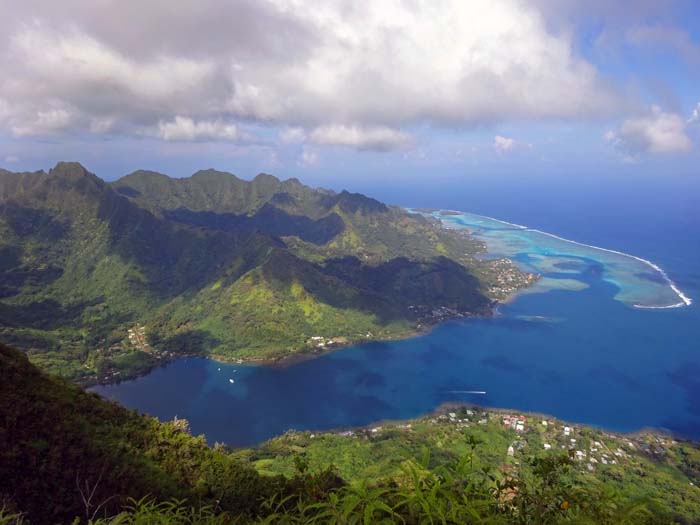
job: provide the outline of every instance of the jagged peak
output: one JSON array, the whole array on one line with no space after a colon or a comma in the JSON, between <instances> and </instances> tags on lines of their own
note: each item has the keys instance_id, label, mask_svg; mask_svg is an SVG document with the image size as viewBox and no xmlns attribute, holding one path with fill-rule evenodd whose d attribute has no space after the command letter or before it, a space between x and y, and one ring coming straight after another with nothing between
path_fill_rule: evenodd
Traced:
<instances>
[{"instance_id":1,"label":"jagged peak","mask_svg":"<svg viewBox=\"0 0 700 525\"><path fill-rule=\"evenodd\" d=\"M96 175L88 171L83 165L78 162L60 161L51 169L50 169L48 174L51 176L60 176L73 178L82 177L92 177L97 178Z\"/></svg>"},{"instance_id":2,"label":"jagged peak","mask_svg":"<svg viewBox=\"0 0 700 525\"><path fill-rule=\"evenodd\" d=\"M367 212L373 212L382 213L388 211L389 208L383 203L377 200L359 193L352 193L344 190L336 196L335 201L343 211L355 212L359 210Z\"/></svg>"},{"instance_id":3,"label":"jagged peak","mask_svg":"<svg viewBox=\"0 0 700 525\"><path fill-rule=\"evenodd\" d=\"M81 164L77 162L58 162L55 167L49 170L48 174L49 180L60 181L61 186L75 188L81 191L101 191L105 184L103 180L93 173L89 171Z\"/></svg>"}]
</instances>

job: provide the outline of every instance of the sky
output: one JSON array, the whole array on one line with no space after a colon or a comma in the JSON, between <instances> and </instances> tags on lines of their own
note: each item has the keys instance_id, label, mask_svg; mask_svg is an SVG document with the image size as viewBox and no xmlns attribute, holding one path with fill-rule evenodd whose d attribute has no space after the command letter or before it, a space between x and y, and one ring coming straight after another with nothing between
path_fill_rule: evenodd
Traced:
<instances>
[{"instance_id":1,"label":"sky","mask_svg":"<svg viewBox=\"0 0 700 525\"><path fill-rule=\"evenodd\" d=\"M93 0L0 0L0 167L14 171L47 169L60 160L75 160L109 181L142 167L180 177L210 166L249 178L262 171L327 187L359 188L417 183L466 184L471 180L580 180L639 177L662 182L670 177L700 177L700 2L677 0L381 0L366 2L343 0Z\"/></svg>"}]
</instances>

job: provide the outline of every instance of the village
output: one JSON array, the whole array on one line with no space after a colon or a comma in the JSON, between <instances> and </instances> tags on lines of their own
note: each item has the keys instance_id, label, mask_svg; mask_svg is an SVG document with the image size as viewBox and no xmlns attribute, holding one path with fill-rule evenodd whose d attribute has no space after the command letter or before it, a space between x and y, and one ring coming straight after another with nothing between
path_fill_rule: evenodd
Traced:
<instances>
[{"instance_id":1,"label":"village","mask_svg":"<svg viewBox=\"0 0 700 525\"><path fill-rule=\"evenodd\" d=\"M434 324L439 322L462 317L468 317L472 315L470 311L453 308L445 306L438 306L438 307L422 305L409 305L408 310L415 315L418 319L424 323ZM418 324L417 328L421 328L421 324Z\"/></svg>"},{"instance_id":2,"label":"village","mask_svg":"<svg viewBox=\"0 0 700 525\"><path fill-rule=\"evenodd\" d=\"M540 275L532 273L522 273L513 263L510 259L504 258L494 259L489 261L491 268L495 273L495 277L489 281L496 281L488 288L487 293L491 298L501 301L504 300L517 291L533 284L540 278Z\"/></svg>"},{"instance_id":3,"label":"village","mask_svg":"<svg viewBox=\"0 0 700 525\"><path fill-rule=\"evenodd\" d=\"M496 447L492 452L502 457L502 469L511 473L517 470L523 457L561 453L565 453L572 461L572 467L586 473L606 472L615 477L628 470L641 471L645 461L665 462L668 454L682 443L675 439L656 432L646 432L631 434L618 434L563 422L553 418L473 406L446 406L430 415L410 421L384 423L356 429L342 429L334 432L316 433L299 433L292 431L286 435L292 438L303 435L310 440L318 439L325 435L332 435L349 439L359 439L370 444L395 439L400 441L424 439L428 436L433 436L431 445L441 444L468 434L470 428L478 428L480 436L491 436L494 441L484 444L486 448ZM700 480L690 475L687 484L696 487ZM499 449L497 443L504 443Z\"/></svg>"},{"instance_id":4,"label":"village","mask_svg":"<svg viewBox=\"0 0 700 525\"><path fill-rule=\"evenodd\" d=\"M307 345L314 348L319 350L323 350L335 348L348 344L349 340L345 337L340 336L327 338L326 337L315 335L317 336L313 336L307 340ZM371 337L371 333L368 332L367 337Z\"/></svg>"},{"instance_id":5,"label":"village","mask_svg":"<svg viewBox=\"0 0 700 525\"><path fill-rule=\"evenodd\" d=\"M152 352L151 346L148 344L147 339L146 329L144 325L136 325L135 327L127 330L129 343L136 349L148 353Z\"/></svg>"},{"instance_id":6,"label":"village","mask_svg":"<svg viewBox=\"0 0 700 525\"><path fill-rule=\"evenodd\" d=\"M149 343L146 325L138 324L126 330L126 338L107 346L105 338L101 341L102 345L94 349L94 358L82 366L92 374L85 379L87 385L94 381L101 382L109 382L118 381L133 377L139 373L145 372L158 365L177 357L174 353L166 350L156 350Z\"/></svg>"}]
</instances>

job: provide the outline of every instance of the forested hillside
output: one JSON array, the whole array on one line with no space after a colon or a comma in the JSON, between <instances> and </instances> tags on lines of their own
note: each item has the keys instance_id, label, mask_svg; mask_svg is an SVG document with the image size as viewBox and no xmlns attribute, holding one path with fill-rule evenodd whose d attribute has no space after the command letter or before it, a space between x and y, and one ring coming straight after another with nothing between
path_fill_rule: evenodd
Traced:
<instances>
[{"instance_id":1,"label":"forested hillside","mask_svg":"<svg viewBox=\"0 0 700 525\"><path fill-rule=\"evenodd\" d=\"M182 180L151 172L136 172L110 185L76 163L60 163L49 172L19 173L0 171L0 340L26 350L33 362L60 375L83 382L118 380L183 354L215 355L223 359L271 360L303 352L316 352L363 340L404 336L448 317L488 314L492 303L533 281L508 262L483 259L483 244L469 235L445 229L425 218L358 194L311 189L293 178L284 182L266 174L249 181L215 170L202 171Z\"/></svg>"}]
</instances>

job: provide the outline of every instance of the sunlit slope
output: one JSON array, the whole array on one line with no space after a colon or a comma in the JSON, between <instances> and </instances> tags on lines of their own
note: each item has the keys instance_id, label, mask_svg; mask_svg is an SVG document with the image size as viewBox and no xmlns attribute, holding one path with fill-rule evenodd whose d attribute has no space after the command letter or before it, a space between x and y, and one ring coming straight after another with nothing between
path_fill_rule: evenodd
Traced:
<instances>
[{"instance_id":1,"label":"sunlit slope","mask_svg":"<svg viewBox=\"0 0 700 525\"><path fill-rule=\"evenodd\" d=\"M267 174L248 182L226 173L209 170L183 180L149 172L137 172L109 185L76 163L60 163L49 172L0 174L0 338L28 351L34 361L65 376L88 381L123 378L181 354L212 354L233 359L276 358L319 349L309 338L320 336L336 340L336 346L370 338L403 336L447 316L488 313L490 304L531 281L506 261L482 261L484 244L465 234L441 228L436 221L389 206L359 194L310 189L295 180L281 181Z\"/></svg>"}]
</instances>

